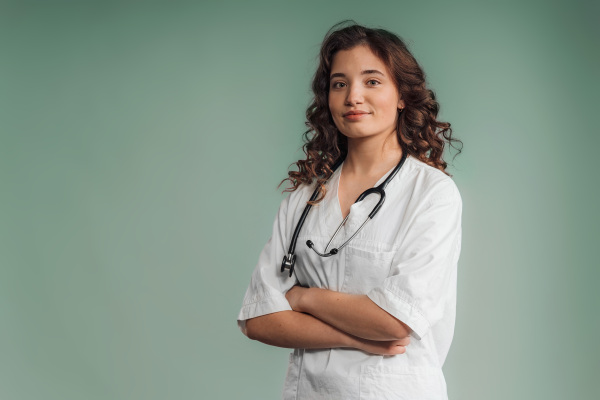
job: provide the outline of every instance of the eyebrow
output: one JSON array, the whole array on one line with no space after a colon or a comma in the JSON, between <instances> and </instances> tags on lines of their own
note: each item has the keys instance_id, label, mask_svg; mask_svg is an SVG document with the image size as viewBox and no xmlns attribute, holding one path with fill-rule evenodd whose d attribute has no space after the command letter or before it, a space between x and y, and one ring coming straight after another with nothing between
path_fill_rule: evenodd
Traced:
<instances>
[{"instance_id":1,"label":"eyebrow","mask_svg":"<svg viewBox=\"0 0 600 400\"><path fill-rule=\"evenodd\" d=\"M363 70L362 72L361 70L361 75L375 74L379 74L383 76L385 76L383 73L377 70ZM336 77L346 77L346 75L342 73L335 73L330 76L330 80Z\"/></svg>"}]
</instances>

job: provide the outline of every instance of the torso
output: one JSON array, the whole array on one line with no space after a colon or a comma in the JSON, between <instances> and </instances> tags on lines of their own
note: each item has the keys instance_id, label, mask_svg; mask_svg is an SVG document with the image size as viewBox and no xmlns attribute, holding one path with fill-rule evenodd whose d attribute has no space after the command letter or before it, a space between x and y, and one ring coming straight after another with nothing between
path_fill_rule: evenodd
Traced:
<instances>
[{"instance_id":1,"label":"torso","mask_svg":"<svg viewBox=\"0 0 600 400\"><path fill-rule=\"evenodd\" d=\"M354 206L357 197L365 190L377 185L388 171L382 171L369 177L350 174L351 168L336 170L328 183L328 194L338 195L327 197L307 215L304 226L297 239L296 282L301 285L360 295L388 293L377 289L385 287L388 278L396 276L402 279L394 288L395 293L417 296L421 299L440 298L439 313L441 319L422 340L414 340L409 347L410 357L388 357L373 355L354 349L297 349L291 354L283 392L283 399L312 399L339 398L343 399L424 398L447 399L442 367L452 339L455 314L455 274L448 279L449 291L431 292L430 285L418 285L431 273L429 268L418 268L418 263L426 265L440 256L417 256L434 250L413 239L422 235L425 242L433 240L438 225L445 222L422 221L417 218L433 199L458 195L453 183L441 172L411 157L406 159L404 166L386 188L387 200L373 221L369 222L335 257L321 257L304 244L310 239L319 251L323 252L340 222L340 216L350 216L331 246L338 246L357 232L380 197L371 196ZM285 232L289 238L315 187L306 185L302 191L293 193L286 214ZM274 256L264 253L262 262L277 273L277 284L281 283L279 268L273 268L283 255L284 249ZM257 294L254 290L248 298L254 302ZM456 256L452 261L451 267L456 269ZM396 303L402 305L404 300L398 299ZM387 165L389 172L395 165ZM413 318L421 318L418 311ZM426 311L433 312L431 306ZM325 394L322 387L328 388Z\"/></svg>"}]
</instances>

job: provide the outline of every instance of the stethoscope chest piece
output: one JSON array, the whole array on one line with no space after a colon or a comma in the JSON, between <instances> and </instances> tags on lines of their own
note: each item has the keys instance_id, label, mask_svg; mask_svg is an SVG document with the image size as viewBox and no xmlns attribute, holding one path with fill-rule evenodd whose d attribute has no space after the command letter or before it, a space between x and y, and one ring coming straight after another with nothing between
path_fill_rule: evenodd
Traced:
<instances>
[{"instance_id":1,"label":"stethoscope chest piece","mask_svg":"<svg viewBox=\"0 0 600 400\"><path fill-rule=\"evenodd\" d=\"M296 254L288 254L283 257L283 260L281 266L281 270L282 274L286 269L289 269L289 278L293 275L296 258Z\"/></svg>"}]
</instances>

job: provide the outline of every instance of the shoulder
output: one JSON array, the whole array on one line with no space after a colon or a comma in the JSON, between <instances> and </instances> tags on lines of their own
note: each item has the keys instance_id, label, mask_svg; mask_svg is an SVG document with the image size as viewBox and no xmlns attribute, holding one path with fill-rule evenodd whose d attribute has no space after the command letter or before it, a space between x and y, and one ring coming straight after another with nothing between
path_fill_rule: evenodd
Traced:
<instances>
[{"instance_id":1,"label":"shoulder","mask_svg":"<svg viewBox=\"0 0 600 400\"><path fill-rule=\"evenodd\" d=\"M412 156L408 156L406 162L407 167L404 177L413 188L413 195L417 196L421 202L430 204L437 202L456 202L462 204L462 199L458 188L453 179L442 171L423 162Z\"/></svg>"}]
</instances>

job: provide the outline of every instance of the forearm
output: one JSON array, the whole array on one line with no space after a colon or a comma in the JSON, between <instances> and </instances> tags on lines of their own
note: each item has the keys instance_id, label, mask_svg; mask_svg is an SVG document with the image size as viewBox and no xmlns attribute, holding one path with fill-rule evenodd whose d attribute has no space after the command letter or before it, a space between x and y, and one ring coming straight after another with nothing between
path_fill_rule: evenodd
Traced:
<instances>
[{"instance_id":1,"label":"forearm","mask_svg":"<svg viewBox=\"0 0 600 400\"><path fill-rule=\"evenodd\" d=\"M334 348L355 348L372 354L389 355L403 354L406 350L406 346L410 343L410 339L378 341L368 340L350 335L310 315L294 311L282 311L246 320L246 335L250 338L274 346L288 348L321 349Z\"/></svg>"},{"instance_id":2,"label":"forearm","mask_svg":"<svg viewBox=\"0 0 600 400\"><path fill-rule=\"evenodd\" d=\"M351 347L356 344L354 339L349 335L342 331L310 315L294 311L282 311L250 319L246 321L246 333L249 338L274 346L288 348L301 348L312 349L346 347Z\"/></svg>"},{"instance_id":3,"label":"forearm","mask_svg":"<svg viewBox=\"0 0 600 400\"><path fill-rule=\"evenodd\" d=\"M362 338L379 341L400 339L408 336L412 329L381 308L365 295L357 295L316 288L309 289L303 289L298 301L293 307L295 310L307 313L349 334Z\"/></svg>"}]
</instances>

